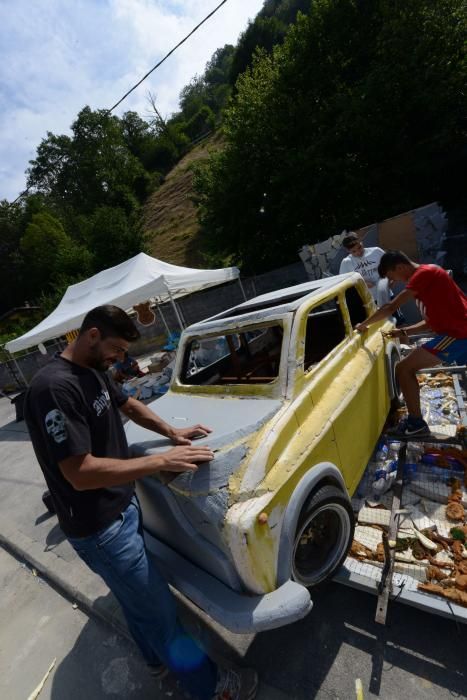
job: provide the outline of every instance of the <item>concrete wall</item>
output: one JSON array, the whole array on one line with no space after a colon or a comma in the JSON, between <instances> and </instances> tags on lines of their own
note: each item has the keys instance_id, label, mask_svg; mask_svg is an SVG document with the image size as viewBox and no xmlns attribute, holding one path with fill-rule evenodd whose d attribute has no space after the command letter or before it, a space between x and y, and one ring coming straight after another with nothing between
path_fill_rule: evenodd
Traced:
<instances>
[{"instance_id":1,"label":"concrete wall","mask_svg":"<svg viewBox=\"0 0 467 700\"><path fill-rule=\"evenodd\" d=\"M435 263L443 266L446 261L445 238L448 223L446 215L439 204L435 202L357 230L366 247L380 247L386 250L391 249L401 250L418 263ZM345 231L329 238L325 241L312 245L306 245L298 252L310 280L318 279L339 273L340 262L348 254L342 247L342 241L346 233ZM417 323L421 318L414 302L410 302L402 308L407 323ZM402 290L402 285L397 285L394 289L395 294Z\"/></svg>"},{"instance_id":2,"label":"concrete wall","mask_svg":"<svg viewBox=\"0 0 467 700\"><path fill-rule=\"evenodd\" d=\"M61 351L65 346L65 342L55 341L47 345L47 355L43 355L36 349L26 353L16 360L16 365L12 360L0 362L0 390L8 392L15 392L25 387L22 381L22 376L28 384L36 372L49 361L52 356L58 351Z\"/></svg>"},{"instance_id":3,"label":"concrete wall","mask_svg":"<svg viewBox=\"0 0 467 700\"><path fill-rule=\"evenodd\" d=\"M446 215L438 203L435 202L427 205L356 230L367 247L380 247L384 249L398 249L403 251L418 262L434 262L442 266L445 258L444 246L446 229L448 224ZM342 248L342 240L347 232L342 232L314 245L306 245L298 252L310 279L319 279L330 274L338 274L340 263L347 253Z\"/></svg>"},{"instance_id":4,"label":"concrete wall","mask_svg":"<svg viewBox=\"0 0 467 700\"><path fill-rule=\"evenodd\" d=\"M293 264L259 275L241 280L246 290L248 289L247 295L249 298L285 287L296 285L308 281L308 275L301 261Z\"/></svg>"}]
</instances>

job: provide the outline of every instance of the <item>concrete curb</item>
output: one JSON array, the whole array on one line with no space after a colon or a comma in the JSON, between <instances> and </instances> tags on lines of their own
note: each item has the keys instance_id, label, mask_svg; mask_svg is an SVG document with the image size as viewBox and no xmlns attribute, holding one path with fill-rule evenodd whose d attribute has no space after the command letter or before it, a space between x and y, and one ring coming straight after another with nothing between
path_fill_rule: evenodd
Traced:
<instances>
[{"instance_id":1,"label":"concrete curb","mask_svg":"<svg viewBox=\"0 0 467 700\"><path fill-rule=\"evenodd\" d=\"M77 602L83 611L92 616L97 617L110 625L117 631L132 641L134 640L128 630L125 619L118 602L102 580L96 575L76 556L75 561L69 562L58 556L51 550L44 550L44 544L25 535L6 520L0 516L0 545L33 568L60 593L72 601ZM198 607L169 583L170 588L178 604L192 613L199 611ZM208 628L213 630L222 636L223 628L215 621L205 616L204 621ZM236 637L235 633L226 632L228 637Z\"/></svg>"},{"instance_id":2,"label":"concrete curb","mask_svg":"<svg viewBox=\"0 0 467 700\"><path fill-rule=\"evenodd\" d=\"M77 602L82 610L91 617L97 618L134 643L125 622L117 602L103 585L104 596L96 596L88 592L89 587L96 587L96 581L101 585L97 578L91 573L84 570L80 583L86 590L80 590L73 579L76 579L76 566L71 566L64 560L49 552L44 552L39 543L32 541L20 532L10 527L0 517L0 545L17 558L24 561L33 568L49 583L56 588L58 592L72 601ZM288 695L262 682L258 691L258 700L288 700ZM53 565L53 571L45 557L54 556ZM181 595L172 589L177 598ZM74 574L69 573L75 568Z\"/></svg>"},{"instance_id":3,"label":"concrete curb","mask_svg":"<svg viewBox=\"0 0 467 700\"><path fill-rule=\"evenodd\" d=\"M42 543L32 540L0 518L0 544L18 558L25 561L40 574L66 597L75 602L87 613L109 624L128 639L132 639L127 629L119 604L101 580L83 566L68 562L51 552L44 551Z\"/></svg>"},{"instance_id":4,"label":"concrete curb","mask_svg":"<svg viewBox=\"0 0 467 700\"><path fill-rule=\"evenodd\" d=\"M124 616L119 603L102 580L95 574L75 555L74 561L70 562L55 554L53 550L45 550L43 542L33 540L11 524L6 518L0 516L0 545L33 568L60 593L72 601L77 602L83 611L104 621L133 642L134 641L128 630ZM169 583L170 588L179 605L195 613L200 610L193 602L182 594ZM207 616L203 616L206 626L222 636L223 629L218 623ZM227 632L227 636L237 636L233 633Z\"/></svg>"}]
</instances>

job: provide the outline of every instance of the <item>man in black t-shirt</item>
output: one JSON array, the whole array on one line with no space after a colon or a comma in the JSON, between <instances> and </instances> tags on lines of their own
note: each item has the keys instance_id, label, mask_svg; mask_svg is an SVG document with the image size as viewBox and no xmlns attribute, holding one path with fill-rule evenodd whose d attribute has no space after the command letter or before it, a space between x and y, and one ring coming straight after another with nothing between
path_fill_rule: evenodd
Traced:
<instances>
[{"instance_id":1,"label":"man in black t-shirt","mask_svg":"<svg viewBox=\"0 0 467 700\"><path fill-rule=\"evenodd\" d=\"M209 428L199 425L181 429L173 428L140 402L126 396L105 373L110 366L125 356L130 342L138 338L139 333L128 315L117 307L108 305L95 308L86 315L77 339L36 374L25 398L25 417L34 449L52 497L61 528L77 552L93 571L102 577L122 605L131 632L155 676L162 677L168 668L175 672L183 685L193 696L205 700L220 697L236 700L251 700L256 693L257 677L251 670L236 671L219 669L186 634L177 622L174 601L166 582L147 555L142 534L141 513L134 492L134 480L159 471L195 471L198 464L212 460L214 455L208 447L191 445L191 438L211 432ZM119 411L138 424L169 438L176 445L165 453L131 459Z\"/></svg>"}]
</instances>

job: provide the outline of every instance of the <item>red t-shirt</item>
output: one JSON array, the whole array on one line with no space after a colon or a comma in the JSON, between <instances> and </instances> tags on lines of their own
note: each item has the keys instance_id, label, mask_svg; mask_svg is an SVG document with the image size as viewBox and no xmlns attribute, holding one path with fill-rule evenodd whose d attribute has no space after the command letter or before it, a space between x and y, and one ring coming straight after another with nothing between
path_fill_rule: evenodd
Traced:
<instances>
[{"instance_id":1,"label":"red t-shirt","mask_svg":"<svg viewBox=\"0 0 467 700\"><path fill-rule=\"evenodd\" d=\"M416 299L417 305L430 328L436 333L456 338L467 338L467 298L445 270L435 265L420 265L410 279L406 288L412 291Z\"/></svg>"}]
</instances>

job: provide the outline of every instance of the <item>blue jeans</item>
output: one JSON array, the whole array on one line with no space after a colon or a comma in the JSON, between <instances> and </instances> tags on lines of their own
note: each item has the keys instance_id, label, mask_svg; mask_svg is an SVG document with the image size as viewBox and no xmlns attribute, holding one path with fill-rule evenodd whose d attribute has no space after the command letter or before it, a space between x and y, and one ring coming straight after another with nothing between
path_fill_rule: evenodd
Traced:
<instances>
[{"instance_id":1,"label":"blue jeans","mask_svg":"<svg viewBox=\"0 0 467 700\"><path fill-rule=\"evenodd\" d=\"M130 505L121 513L120 517L106 528L88 537L68 539L82 560L97 574L101 577L118 600L123 610L130 632L148 664L155 665L164 664L176 675L182 685L195 699L210 700L214 694L217 677L217 667L205 653L183 629L177 620L175 601L165 579L147 555L143 537L141 513L137 499L134 495Z\"/></svg>"}]
</instances>

